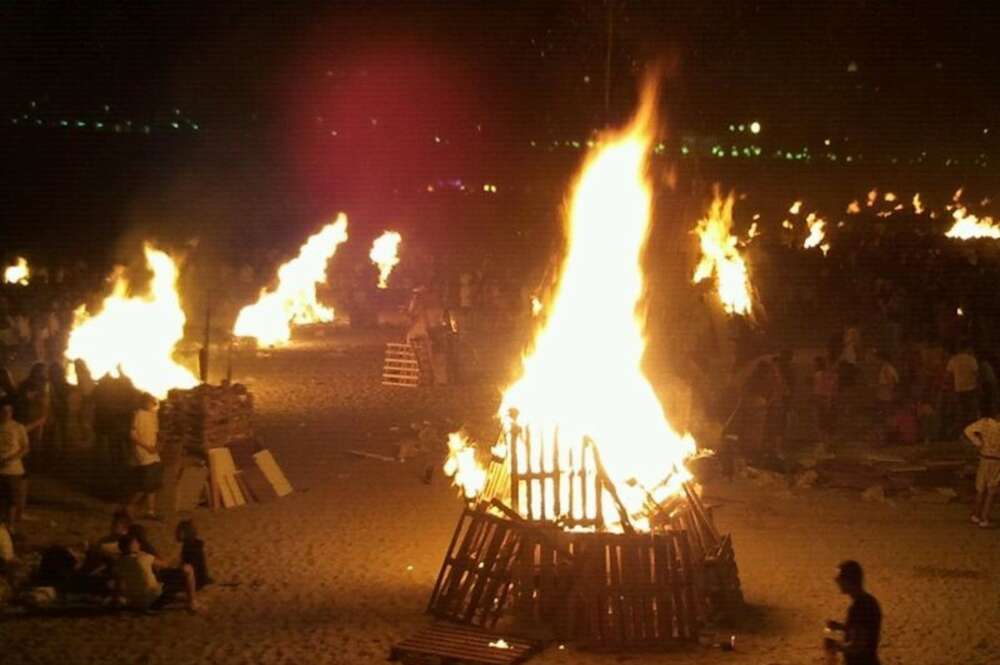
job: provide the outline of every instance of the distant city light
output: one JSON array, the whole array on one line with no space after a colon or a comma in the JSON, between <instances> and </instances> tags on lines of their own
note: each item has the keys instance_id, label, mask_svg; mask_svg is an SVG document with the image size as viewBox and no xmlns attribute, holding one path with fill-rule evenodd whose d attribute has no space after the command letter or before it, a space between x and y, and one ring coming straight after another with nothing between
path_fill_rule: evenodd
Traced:
<instances>
[{"instance_id":1,"label":"distant city light","mask_svg":"<svg viewBox=\"0 0 1000 665\"><path fill-rule=\"evenodd\" d=\"M753 121L750 125L750 130L752 134L759 134L761 130L761 124L757 121Z\"/></svg>"}]
</instances>

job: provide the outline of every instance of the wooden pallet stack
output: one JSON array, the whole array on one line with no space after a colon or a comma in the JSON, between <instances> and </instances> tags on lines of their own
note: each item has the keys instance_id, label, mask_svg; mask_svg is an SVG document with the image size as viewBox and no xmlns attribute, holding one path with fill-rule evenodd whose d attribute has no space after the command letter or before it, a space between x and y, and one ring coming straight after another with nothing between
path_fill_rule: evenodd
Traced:
<instances>
[{"instance_id":1,"label":"wooden pallet stack","mask_svg":"<svg viewBox=\"0 0 1000 665\"><path fill-rule=\"evenodd\" d=\"M253 424L253 397L242 384L214 386L202 384L190 390L173 389L161 404L159 418L159 442L163 451L199 453L206 456L208 451L215 448L251 443L254 439Z\"/></svg>"},{"instance_id":2,"label":"wooden pallet stack","mask_svg":"<svg viewBox=\"0 0 1000 665\"><path fill-rule=\"evenodd\" d=\"M540 450L541 438L524 431L506 439L510 456L505 465L495 459L488 469L487 490L461 515L427 609L438 619L492 630L504 614L513 617L516 626L544 629L550 637L602 650L656 649L696 640L703 625L722 614L731 614L742 608L743 600L731 537L720 536L698 494L688 484L664 506L653 506L652 530L640 534L632 526L605 472L595 445L587 439L577 446L572 468L560 469L560 441L551 440ZM610 532L598 506L604 503L618 506L620 532ZM564 505L587 505L590 496L592 508L567 517Z\"/></svg>"}]
</instances>

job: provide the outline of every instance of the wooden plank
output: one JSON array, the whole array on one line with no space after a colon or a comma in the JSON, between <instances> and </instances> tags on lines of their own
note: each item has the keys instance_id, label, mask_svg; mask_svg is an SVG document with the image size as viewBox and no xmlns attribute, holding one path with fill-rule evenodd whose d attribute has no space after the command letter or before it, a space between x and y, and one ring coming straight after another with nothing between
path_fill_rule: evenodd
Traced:
<instances>
[{"instance_id":1,"label":"wooden plank","mask_svg":"<svg viewBox=\"0 0 1000 665\"><path fill-rule=\"evenodd\" d=\"M209 449L208 454L209 470L213 485L220 499L223 507L230 508L239 505L232 484L229 479L235 471L235 467L230 451L224 447Z\"/></svg>"},{"instance_id":2,"label":"wooden plank","mask_svg":"<svg viewBox=\"0 0 1000 665\"><path fill-rule=\"evenodd\" d=\"M239 476L246 488L249 495L257 502L264 502L276 499L278 495L271 484L263 473L256 465L246 467L239 472Z\"/></svg>"},{"instance_id":3,"label":"wooden plank","mask_svg":"<svg viewBox=\"0 0 1000 665\"><path fill-rule=\"evenodd\" d=\"M413 381L419 381L419 375L401 373L395 372L387 372L382 374L382 378L390 380Z\"/></svg>"},{"instance_id":4,"label":"wooden plank","mask_svg":"<svg viewBox=\"0 0 1000 665\"><path fill-rule=\"evenodd\" d=\"M254 454L254 459L257 466L263 473L274 489L278 497L285 496L293 491L291 486L284 474L273 457L269 450L263 450Z\"/></svg>"},{"instance_id":5,"label":"wooden plank","mask_svg":"<svg viewBox=\"0 0 1000 665\"><path fill-rule=\"evenodd\" d=\"M433 589L431 597L427 610L429 613L435 605L437 598L439 597L442 586L455 546L460 534L466 526L468 510L464 510L460 517L447 550L444 562L443 562Z\"/></svg>"},{"instance_id":6,"label":"wooden plank","mask_svg":"<svg viewBox=\"0 0 1000 665\"><path fill-rule=\"evenodd\" d=\"M182 469L175 496L175 511L180 512L186 512L195 510L199 504L209 478L209 469L202 466L187 466Z\"/></svg>"},{"instance_id":7,"label":"wooden plank","mask_svg":"<svg viewBox=\"0 0 1000 665\"><path fill-rule=\"evenodd\" d=\"M690 547L688 538L679 538L677 543L683 574L682 582L685 613L685 618L688 630L684 637L690 639L696 637L698 621L698 613L694 595L693 583L693 562L690 555Z\"/></svg>"}]
</instances>

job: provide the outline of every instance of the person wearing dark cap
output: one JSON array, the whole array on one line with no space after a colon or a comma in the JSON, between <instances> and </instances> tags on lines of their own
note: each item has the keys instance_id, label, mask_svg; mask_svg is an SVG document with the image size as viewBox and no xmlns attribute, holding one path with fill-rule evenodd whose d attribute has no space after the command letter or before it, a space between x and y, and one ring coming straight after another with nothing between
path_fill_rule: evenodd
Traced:
<instances>
[{"instance_id":1,"label":"person wearing dark cap","mask_svg":"<svg viewBox=\"0 0 1000 665\"><path fill-rule=\"evenodd\" d=\"M843 632L843 639L826 638L825 646L829 654L842 653L844 665L879 665L878 650L881 626L881 611L877 600L863 589L863 569L857 561L849 560L839 564L835 580L841 592L851 597L852 601L847 613L846 622L828 621L826 627L828 631Z\"/></svg>"}]
</instances>

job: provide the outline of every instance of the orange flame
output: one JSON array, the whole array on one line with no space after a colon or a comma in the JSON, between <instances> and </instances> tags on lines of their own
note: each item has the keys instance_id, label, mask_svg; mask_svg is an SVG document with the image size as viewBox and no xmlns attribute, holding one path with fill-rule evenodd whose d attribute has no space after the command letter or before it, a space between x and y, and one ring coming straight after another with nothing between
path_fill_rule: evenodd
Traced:
<instances>
[{"instance_id":1,"label":"orange flame","mask_svg":"<svg viewBox=\"0 0 1000 665\"><path fill-rule=\"evenodd\" d=\"M1000 239L1000 226L995 225L991 217L980 218L970 212L962 205L953 211L954 225L944 234L949 238L965 240L983 238Z\"/></svg>"},{"instance_id":2,"label":"orange flame","mask_svg":"<svg viewBox=\"0 0 1000 665\"><path fill-rule=\"evenodd\" d=\"M254 304L244 307L239 314L234 327L234 335L257 338L258 342L267 345L286 345L291 339L291 324L323 323L333 321L334 311L318 302L316 296L316 285L326 282L327 263L342 242L347 241L347 217L342 212L334 222L325 226L318 232L309 238L301 248L297 257L282 265L278 271L278 285L272 292L262 288L258 301Z\"/></svg>"},{"instance_id":3,"label":"orange flame","mask_svg":"<svg viewBox=\"0 0 1000 665\"><path fill-rule=\"evenodd\" d=\"M378 288L383 289L387 288L387 280L394 267L399 263L398 248L401 241L401 236L398 232L387 231L373 242L369 257L379 268L379 277Z\"/></svg>"},{"instance_id":4,"label":"orange flame","mask_svg":"<svg viewBox=\"0 0 1000 665\"><path fill-rule=\"evenodd\" d=\"M637 515L647 499L661 500L680 491L680 482L689 478L683 461L695 451L692 438L680 435L671 427L656 396L640 367L645 348L644 317L638 310L645 286L640 261L650 227L652 191L646 171L652 139L656 87L647 85L637 115L625 130L605 137L589 156L574 186L566 222L567 246L557 291L549 303L544 327L538 332L533 349L522 360L522 376L504 392L499 415L510 428L509 414L518 413L518 422L531 427L539 441L561 440L559 453L564 469L572 452L576 461L584 459L581 448L585 436L597 444L607 473L629 514ZM552 451L541 452L534 460L518 454L520 471L537 471ZM580 377L581 358L588 358L586 376Z\"/></svg>"},{"instance_id":5,"label":"orange flame","mask_svg":"<svg viewBox=\"0 0 1000 665\"><path fill-rule=\"evenodd\" d=\"M475 445L461 431L449 434L448 441L449 455L444 466L445 475L454 479L455 484L459 487L467 499L474 499L485 488L487 477L486 471L477 460Z\"/></svg>"},{"instance_id":6,"label":"orange flame","mask_svg":"<svg viewBox=\"0 0 1000 665\"><path fill-rule=\"evenodd\" d=\"M15 284L26 285L29 283L30 271L28 263L26 259L22 257L17 257L14 265L8 266L4 272L4 282L8 284Z\"/></svg>"},{"instance_id":7,"label":"orange flame","mask_svg":"<svg viewBox=\"0 0 1000 665\"><path fill-rule=\"evenodd\" d=\"M825 237L825 230L826 222L814 213L810 213L806 220L809 231L809 235L804 242L803 247L809 249L818 246L825 255L829 248L829 244L821 244Z\"/></svg>"},{"instance_id":8,"label":"orange flame","mask_svg":"<svg viewBox=\"0 0 1000 665\"><path fill-rule=\"evenodd\" d=\"M137 388L163 399L171 388L191 388L198 383L191 371L172 360L175 346L183 337L185 318L176 289L178 272L174 261L165 253L146 245L144 251L147 266L154 273L146 296L129 295L129 283L118 269L112 293L104 301L100 311L91 316L83 305L77 308L65 355L68 360L83 359L95 378L121 373L128 377Z\"/></svg>"},{"instance_id":9,"label":"orange flame","mask_svg":"<svg viewBox=\"0 0 1000 665\"><path fill-rule=\"evenodd\" d=\"M746 265L737 248L737 238L731 234L734 199L732 192L723 202L717 189L714 199L705 218L699 221L694 231L699 237L702 256L693 276L693 283L699 283L715 274L718 296L726 312L730 314L749 315L752 307L750 284Z\"/></svg>"}]
</instances>

